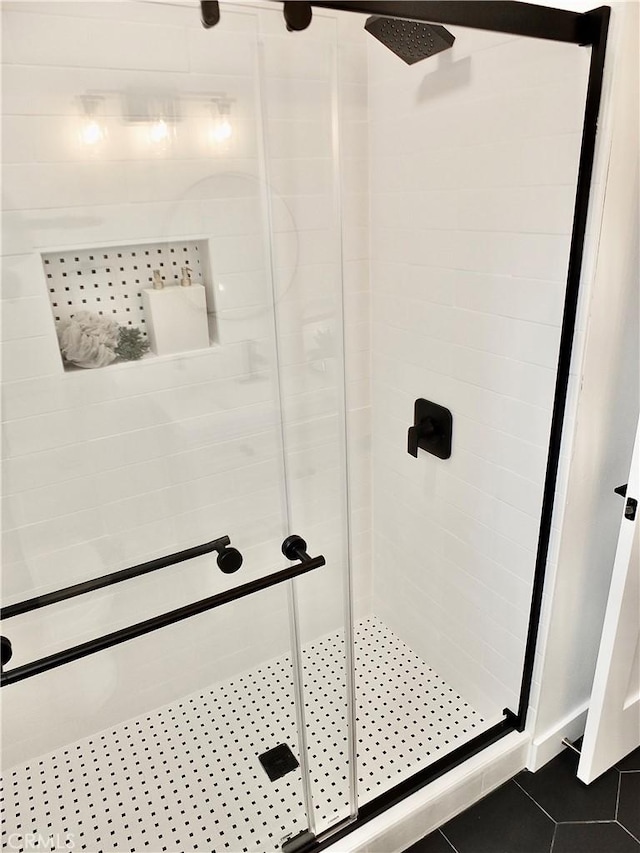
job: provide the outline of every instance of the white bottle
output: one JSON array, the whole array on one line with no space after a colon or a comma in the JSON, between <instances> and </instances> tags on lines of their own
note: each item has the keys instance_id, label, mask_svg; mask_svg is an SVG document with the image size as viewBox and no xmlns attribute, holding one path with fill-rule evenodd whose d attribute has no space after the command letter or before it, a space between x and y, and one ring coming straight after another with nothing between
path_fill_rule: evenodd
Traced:
<instances>
[{"instance_id":1,"label":"white bottle","mask_svg":"<svg viewBox=\"0 0 640 853\"><path fill-rule=\"evenodd\" d=\"M180 283L182 287L189 287L192 285L191 276L191 269L187 266L180 269L182 275Z\"/></svg>"}]
</instances>

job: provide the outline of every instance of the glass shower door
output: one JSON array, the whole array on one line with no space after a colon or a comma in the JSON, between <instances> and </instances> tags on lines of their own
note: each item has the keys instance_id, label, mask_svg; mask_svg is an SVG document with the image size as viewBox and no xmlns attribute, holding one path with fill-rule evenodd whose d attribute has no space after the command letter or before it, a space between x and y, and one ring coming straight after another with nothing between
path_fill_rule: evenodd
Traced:
<instances>
[{"instance_id":1,"label":"glass shower door","mask_svg":"<svg viewBox=\"0 0 640 853\"><path fill-rule=\"evenodd\" d=\"M324 552L323 527L293 507L301 505L292 473L294 420L289 419L284 387L289 380L281 343L271 241L277 233L266 168L258 37L263 22L249 7L227 8L218 27L205 32L193 7L132 3L4 5L4 127L7 140L2 182L5 195L4 284L11 292L12 329L5 325L4 393L5 443L4 473L5 513L3 607L17 604L226 536L244 559L235 573L213 552L9 617L4 627L14 650L2 688L4 764L12 785L16 835L45 831L95 849L108 846L192 849L206 841L219 849L273 850L306 827L322 828L334 819L316 797L316 739L306 732L323 708L304 709L309 678L298 652L325 631L325 612L310 630L312 574L342 579L343 566L330 550L326 565L292 585L290 580L265 588L265 579L291 565L280 549L287 535L302 534L312 557ZM217 596L226 599L219 606L18 680L14 673L24 666ZM44 811L23 808L34 784ZM236 600L234 590L248 584L251 592ZM61 768L69 785L57 786Z\"/></svg>"}]
</instances>

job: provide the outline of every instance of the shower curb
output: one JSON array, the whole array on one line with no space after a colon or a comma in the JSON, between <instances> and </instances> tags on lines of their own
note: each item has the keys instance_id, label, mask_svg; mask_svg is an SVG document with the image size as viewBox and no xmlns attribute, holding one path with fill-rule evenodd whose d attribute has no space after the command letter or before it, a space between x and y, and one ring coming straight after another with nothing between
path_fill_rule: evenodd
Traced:
<instances>
[{"instance_id":1,"label":"shower curb","mask_svg":"<svg viewBox=\"0 0 640 853\"><path fill-rule=\"evenodd\" d=\"M527 733L512 732L385 812L326 848L331 853L399 853L474 803L526 767L531 738Z\"/></svg>"}]
</instances>

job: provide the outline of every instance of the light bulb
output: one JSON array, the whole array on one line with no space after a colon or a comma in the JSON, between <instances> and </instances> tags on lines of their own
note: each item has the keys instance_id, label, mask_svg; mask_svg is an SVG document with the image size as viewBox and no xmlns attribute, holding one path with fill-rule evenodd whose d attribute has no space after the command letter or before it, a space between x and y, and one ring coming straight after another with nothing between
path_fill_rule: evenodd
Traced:
<instances>
[{"instance_id":1,"label":"light bulb","mask_svg":"<svg viewBox=\"0 0 640 853\"><path fill-rule=\"evenodd\" d=\"M92 118L87 118L83 124L80 131L80 139L83 144L89 146L96 146L105 139L105 131L98 121Z\"/></svg>"},{"instance_id":2,"label":"light bulb","mask_svg":"<svg viewBox=\"0 0 640 853\"><path fill-rule=\"evenodd\" d=\"M230 121L226 118L221 118L212 129L210 134L212 141L220 144L230 139L233 134L233 129Z\"/></svg>"},{"instance_id":3,"label":"light bulb","mask_svg":"<svg viewBox=\"0 0 640 853\"><path fill-rule=\"evenodd\" d=\"M162 118L152 124L149 130L149 137L151 142L155 144L159 144L167 141L169 137L169 128L166 122Z\"/></svg>"}]
</instances>

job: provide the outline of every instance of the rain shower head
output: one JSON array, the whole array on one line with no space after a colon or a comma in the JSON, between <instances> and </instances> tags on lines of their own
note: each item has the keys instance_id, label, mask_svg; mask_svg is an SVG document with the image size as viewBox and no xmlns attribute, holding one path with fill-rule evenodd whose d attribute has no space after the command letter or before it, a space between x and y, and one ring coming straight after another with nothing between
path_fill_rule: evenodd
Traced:
<instances>
[{"instance_id":1,"label":"rain shower head","mask_svg":"<svg viewBox=\"0 0 640 853\"><path fill-rule=\"evenodd\" d=\"M370 16L365 23L365 29L406 63L410 65L447 49L453 45L455 38L444 26L414 21L407 21L381 16Z\"/></svg>"}]
</instances>

